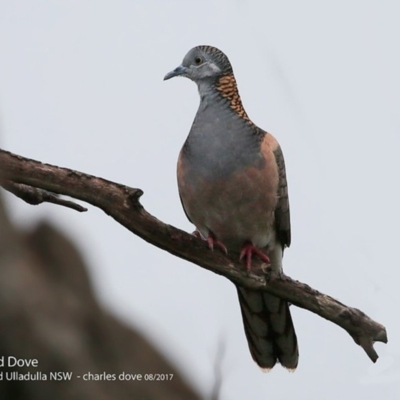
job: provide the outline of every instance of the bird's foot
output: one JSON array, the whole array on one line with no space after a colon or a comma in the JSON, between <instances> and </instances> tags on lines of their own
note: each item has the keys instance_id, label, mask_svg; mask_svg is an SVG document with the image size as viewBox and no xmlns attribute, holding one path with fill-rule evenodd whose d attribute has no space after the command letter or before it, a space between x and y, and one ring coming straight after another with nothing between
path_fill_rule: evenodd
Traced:
<instances>
[{"instance_id":1,"label":"bird's foot","mask_svg":"<svg viewBox=\"0 0 400 400\"><path fill-rule=\"evenodd\" d=\"M207 237L206 241L208 245L209 249L214 250L215 247L217 247L221 249L221 251L227 255L228 253L226 246L220 241L215 238L214 234L210 232L208 237ZM196 237L200 239L204 240L203 237L198 230L195 230L192 234Z\"/></svg>"},{"instance_id":2,"label":"bird's foot","mask_svg":"<svg viewBox=\"0 0 400 400\"><path fill-rule=\"evenodd\" d=\"M214 250L214 247L216 247L220 248L221 251L227 255L228 253L226 246L220 241L215 238L214 234L210 232L206 240L208 244L208 247L212 250Z\"/></svg>"},{"instance_id":3,"label":"bird's foot","mask_svg":"<svg viewBox=\"0 0 400 400\"><path fill-rule=\"evenodd\" d=\"M199 231L197 230L196 230L191 234L193 235L197 238L200 239L204 240L203 239Z\"/></svg>"},{"instance_id":4,"label":"bird's foot","mask_svg":"<svg viewBox=\"0 0 400 400\"><path fill-rule=\"evenodd\" d=\"M261 260L268 264L270 264L270 260L268 256L260 250L256 248L253 244L248 242L243 245L241 250L239 259L241 260L245 260L246 267L248 272L252 271L251 270L251 266L252 258L253 254L257 255Z\"/></svg>"}]
</instances>

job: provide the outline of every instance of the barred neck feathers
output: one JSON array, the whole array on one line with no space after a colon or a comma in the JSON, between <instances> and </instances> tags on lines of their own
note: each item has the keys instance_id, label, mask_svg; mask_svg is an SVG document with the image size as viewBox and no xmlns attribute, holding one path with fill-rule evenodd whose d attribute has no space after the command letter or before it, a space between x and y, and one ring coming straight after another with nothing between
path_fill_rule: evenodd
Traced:
<instances>
[{"instance_id":1,"label":"barred neck feathers","mask_svg":"<svg viewBox=\"0 0 400 400\"><path fill-rule=\"evenodd\" d=\"M243 106L238 90L235 78L232 73L225 75L221 76L217 82L215 87L222 97L226 98L229 102L231 109L236 113L243 119L249 122L251 122Z\"/></svg>"},{"instance_id":2,"label":"barred neck feathers","mask_svg":"<svg viewBox=\"0 0 400 400\"><path fill-rule=\"evenodd\" d=\"M238 90L235 78L232 72L219 77L213 82L208 80L204 80L197 82L201 100L206 107L209 99L217 100L219 98L228 102L228 107L237 114L240 118L249 123L252 124L243 106Z\"/></svg>"}]
</instances>

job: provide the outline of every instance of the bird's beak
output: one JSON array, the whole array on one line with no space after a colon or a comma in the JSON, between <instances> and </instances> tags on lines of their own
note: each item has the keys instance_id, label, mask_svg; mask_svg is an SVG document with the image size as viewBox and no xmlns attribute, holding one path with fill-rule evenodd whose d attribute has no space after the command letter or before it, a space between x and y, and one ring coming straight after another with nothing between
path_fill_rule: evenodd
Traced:
<instances>
[{"instance_id":1,"label":"bird's beak","mask_svg":"<svg viewBox=\"0 0 400 400\"><path fill-rule=\"evenodd\" d=\"M166 74L164 78L164 81L172 78L178 76L184 76L187 70L187 68L181 65L180 65L172 71Z\"/></svg>"}]
</instances>

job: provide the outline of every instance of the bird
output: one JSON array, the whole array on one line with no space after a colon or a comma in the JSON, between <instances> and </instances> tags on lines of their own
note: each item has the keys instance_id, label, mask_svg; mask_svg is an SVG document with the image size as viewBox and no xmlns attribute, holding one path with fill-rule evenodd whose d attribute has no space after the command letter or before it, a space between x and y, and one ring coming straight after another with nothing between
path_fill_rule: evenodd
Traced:
<instances>
[{"instance_id":1,"label":"bird","mask_svg":"<svg viewBox=\"0 0 400 400\"><path fill-rule=\"evenodd\" d=\"M177 177L179 194L186 216L196 227L196 235L206 240L210 249L219 248L226 253L237 253L250 272L253 257L257 257L267 264L273 271L282 272L282 260L284 249L291 244L290 214L285 164L281 147L273 135L263 130L251 121L243 106L231 64L228 58L221 50L209 45L201 45L193 48L187 53L179 66L165 75L164 81L176 77L186 77L196 83L200 97L200 103L189 133L179 154L177 165ZM268 293L237 286L239 301L245 333L252 358L264 370L270 370L278 363L292 371L296 369L299 357L297 339L288 303L281 299Z\"/></svg>"}]
</instances>

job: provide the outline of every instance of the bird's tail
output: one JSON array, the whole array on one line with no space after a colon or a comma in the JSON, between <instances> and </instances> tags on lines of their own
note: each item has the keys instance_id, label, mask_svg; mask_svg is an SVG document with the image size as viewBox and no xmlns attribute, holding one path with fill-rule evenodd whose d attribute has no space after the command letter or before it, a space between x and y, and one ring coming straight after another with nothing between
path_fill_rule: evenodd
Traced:
<instances>
[{"instance_id":1,"label":"bird's tail","mask_svg":"<svg viewBox=\"0 0 400 400\"><path fill-rule=\"evenodd\" d=\"M283 366L289 369L293 370L297 367L299 355L296 335L290 312L288 303L285 301L266 292L254 291L239 287L237 287L245 332L252 357L259 366L264 369L270 369L275 365L277 361Z\"/></svg>"}]
</instances>

